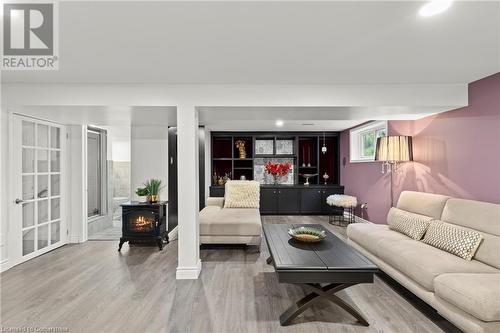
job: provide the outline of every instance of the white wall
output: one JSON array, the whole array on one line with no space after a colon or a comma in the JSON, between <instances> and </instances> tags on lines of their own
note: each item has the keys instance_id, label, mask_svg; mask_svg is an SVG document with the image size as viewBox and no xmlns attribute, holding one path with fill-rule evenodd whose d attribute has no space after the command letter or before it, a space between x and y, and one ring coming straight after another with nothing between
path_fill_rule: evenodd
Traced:
<instances>
[{"instance_id":1,"label":"white wall","mask_svg":"<svg viewBox=\"0 0 500 333\"><path fill-rule=\"evenodd\" d=\"M7 232L9 216L9 207L8 203L9 199L8 192L9 194L8 178L9 180L8 171L8 140L9 136L8 115L7 109L2 106L0 116L0 149L1 153L0 164L0 264L4 263L8 258L7 245Z\"/></svg>"},{"instance_id":2,"label":"white wall","mask_svg":"<svg viewBox=\"0 0 500 333\"><path fill-rule=\"evenodd\" d=\"M160 200L168 200L168 128L161 126L132 126L131 154L131 196L134 200L138 200L135 189L141 186L149 179L153 178L160 179L164 187L160 195Z\"/></svg>"},{"instance_id":3,"label":"white wall","mask_svg":"<svg viewBox=\"0 0 500 333\"><path fill-rule=\"evenodd\" d=\"M68 162L70 166L67 177L68 183L69 215L68 225L69 231L69 237L68 241L71 243L77 243L85 241L86 227L85 220L86 222L86 196L84 191L86 183L83 176L84 170L84 139L86 135L86 126L80 125L67 126L67 131L69 140L68 147Z\"/></svg>"}]
</instances>

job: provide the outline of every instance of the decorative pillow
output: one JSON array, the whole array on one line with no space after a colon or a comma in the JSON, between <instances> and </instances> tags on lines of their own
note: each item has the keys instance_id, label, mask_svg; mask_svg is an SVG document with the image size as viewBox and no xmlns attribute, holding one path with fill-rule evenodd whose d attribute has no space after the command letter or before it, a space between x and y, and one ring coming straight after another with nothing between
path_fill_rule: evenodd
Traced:
<instances>
[{"instance_id":1,"label":"decorative pillow","mask_svg":"<svg viewBox=\"0 0 500 333\"><path fill-rule=\"evenodd\" d=\"M256 181L244 181L237 180L233 181L227 181L225 185L225 193L224 208L259 208L260 196L260 183Z\"/></svg>"},{"instance_id":2,"label":"decorative pillow","mask_svg":"<svg viewBox=\"0 0 500 333\"><path fill-rule=\"evenodd\" d=\"M441 221L436 221L430 225L422 241L427 244L460 257L466 260L471 260L475 254L483 238L483 237L480 233L470 230L463 229Z\"/></svg>"},{"instance_id":3,"label":"decorative pillow","mask_svg":"<svg viewBox=\"0 0 500 333\"><path fill-rule=\"evenodd\" d=\"M416 240L420 240L424 235L430 223L433 219L432 217L416 214L402 210L393 207L390 210L387 217L387 222L389 226L389 229L402 233Z\"/></svg>"}]
</instances>

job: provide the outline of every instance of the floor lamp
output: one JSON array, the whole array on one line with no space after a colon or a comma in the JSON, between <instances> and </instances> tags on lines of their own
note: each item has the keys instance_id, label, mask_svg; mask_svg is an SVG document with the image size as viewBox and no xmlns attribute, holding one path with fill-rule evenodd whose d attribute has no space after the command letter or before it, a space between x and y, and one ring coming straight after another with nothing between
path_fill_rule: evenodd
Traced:
<instances>
[{"instance_id":1,"label":"floor lamp","mask_svg":"<svg viewBox=\"0 0 500 333\"><path fill-rule=\"evenodd\" d=\"M412 142L412 136L387 136L385 137L379 137L376 143L375 160L382 162L382 174L390 173L391 201L391 207L394 207L393 180L393 173L398 171L399 163L413 161Z\"/></svg>"}]
</instances>

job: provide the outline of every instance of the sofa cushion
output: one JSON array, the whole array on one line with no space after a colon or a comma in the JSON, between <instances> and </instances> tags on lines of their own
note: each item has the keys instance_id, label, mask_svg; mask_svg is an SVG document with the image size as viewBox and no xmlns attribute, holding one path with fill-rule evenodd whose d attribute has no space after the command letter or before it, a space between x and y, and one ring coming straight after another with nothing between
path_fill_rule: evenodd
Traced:
<instances>
[{"instance_id":1,"label":"sofa cushion","mask_svg":"<svg viewBox=\"0 0 500 333\"><path fill-rule=\"evenodd\" d=\"M222 236L229 236L233 235L246 236L256 236L261 234L261 222L259 210L254 208L225 208L221 209L214 206L207 206L200 212L200 235L207 236L213 235Z\"/></svg>"},{"instance_id":2,"label":"sofa cushion","mask_svg":"<svg viewBox=\"0 0 500 333\"><path fill-rule=\"evenodd\" d=\"M431 217L435 219L440 219L445 205L449 198L449 197L441 195L420 192L408 191L403 191L400 195L397 205L399 209L414 213Z\"/></svg>"},{"instance_id":3,"label":"sofa cushion","mask_svg":"<svg viewBox=\"0 0 500 333\"><path fill-rule=\"evenodd\" d=\"M409 239L389 242L382 242L378 244L377 256L416 282L429 291L434 291L434 286L433 281L438 275L446 273L494 273L499 271L495 268L487 265L475 260L467 261L456 256L421 242Z\"/></svg>"},{"instance_id":4,"label":"sofa cushion","mask_svg":"<svg viewBox=\"0 0 500 333\"><path fill-rule=\"evenodd\" d=\"M398 232L390 230L388 225L382 225L370 223L355 223L347 225L347 237L375 255L378 255L379 243L392 243L393 241L410 240L410 238Z\"/></svg>"},{"instance_id":5,"label":"sofa cushion","mask_svg":"<svg viewBox=\"0 0 500 333\"><path fill-rule=\"evenodd\" d=\"M470 274L458 273L456 274L444 274L437 276L434 282L435 295L479 319L483 321L500 321L500 273L494 274Z\"/></svg>"},{"instance_id":6,"label":"sofa cushion","mask_svg":"<svg viewBox=\"0 0 500 333\"><path fill-rule=\"evenodd\" d=\"M225 188L225 193L224 208L259 208L260 198L260 183L256 181L242 181L238 180L234 181L226 181Z\"/></svg>"},{"instance_id":7,"label":"sofa cushion","mask_svg":"<svg viewBox=\"0 0 500 333\"><path fill-rule=\"evenodd\" d=\"M440 221L436 221L430 225L422 241L425 243L442 250L455 255L466 260L471 260L481 243L483 236L478 232L470 230L466 230L457 226Z\"/></svg>"},{"instance_id":8,"label":"sofa cushion","mask_svg":"<svg viewBox=\"0 0 500 333\"><path fill-rule=\"evenodd\" d=\"M422 215L404 211L394 207L392 207L389 211L387 218L387 222L389 226L389 229L402 233L413 239L418 240L422 239L430 223L434 218Z\"/></svg>"},{"instance_id":9,"label":"sofa cushion","mask_svg":"<svg viewBox=\"0 0 500 333\"><path fill-rule=\"evenodd\" d=\"M474 230L480 232L484 238L480 246L475 255L475 259L500 269L500 204L496 204L470 200L452 198L447 201L442 214L441 220L449 223Z\"/></svg>"}]
</instances>

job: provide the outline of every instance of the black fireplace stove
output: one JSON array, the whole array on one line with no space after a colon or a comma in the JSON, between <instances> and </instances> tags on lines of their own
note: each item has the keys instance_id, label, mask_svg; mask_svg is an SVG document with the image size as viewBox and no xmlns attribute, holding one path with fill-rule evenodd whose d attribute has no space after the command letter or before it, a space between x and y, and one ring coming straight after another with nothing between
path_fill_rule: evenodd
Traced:
<instances>
[{"instance_id":1,"label":"black fireplace stove","mask_svg":"<svg viewBox=\"0 0 500 333\"><path fill-rule=\"evenodd\" d=\"M118 252L119 252L126 241L137 243L142 242L155 242L158 246L160 251L162 250L164 241L168 244L167 221L167 201L155 203L152 204L148 203L131 202L122 204L122 236L120 240Z\"/></svg>"}]
</instances>

